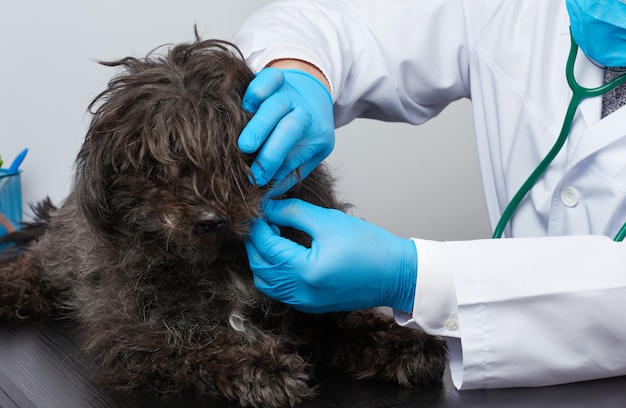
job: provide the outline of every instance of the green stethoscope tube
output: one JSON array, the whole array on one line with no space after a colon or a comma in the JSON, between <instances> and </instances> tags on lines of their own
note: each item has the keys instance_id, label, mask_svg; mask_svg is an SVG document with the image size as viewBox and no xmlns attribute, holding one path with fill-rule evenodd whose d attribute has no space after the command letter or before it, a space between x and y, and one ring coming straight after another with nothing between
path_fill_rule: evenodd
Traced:
<instances>
[{"instance_id":1,"label":"green stethoscope tube","mask_svg":"<svg viewBox=\"0 0 626 408\"><path fill-rule=\"evenodd\" d=\"M560 133L555 143L549 152L534 170L516 193L505 209L496 227L492 236L494 238L500 238L504 231L513 214L529 191L535 185L562 148L570 132L575 112L582 101L587 98L599 96L613 89L626 81L626 74L622 75L615 79L597 88L585 88L578 84L574 76L574 65L577 55L578 47L571 34L571 47L566 66L566 75L567 81L573 93L563 123ZM622 241L626 235L626 222L613 240L617 241Z\"/></svg>"}]
</instances>

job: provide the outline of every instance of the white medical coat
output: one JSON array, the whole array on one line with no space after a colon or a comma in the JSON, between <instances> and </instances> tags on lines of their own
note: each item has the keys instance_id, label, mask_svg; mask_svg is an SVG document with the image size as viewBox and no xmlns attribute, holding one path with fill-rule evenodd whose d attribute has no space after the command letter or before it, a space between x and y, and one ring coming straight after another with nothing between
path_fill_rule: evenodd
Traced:
<instances>
[{"instance_id":1,"label":"white medical coat","mask_svg":"<svg viewBox=\"0 0 626 408\"><path fill-rule=\"evenodd\" d=\"M451 372L456 386L462 389L550 385L626 374L626 243L616 243L611 239L626 220L626 108L600 119L601 99L586 99L578 109L569 139L560 154L515 213L504 239L449 242L415 240L418 254L418 278L413 316L397 316L398 323L418 327L449 339ZM471 98L483 182L490 221L494 227L505 206L556 140L572 93L566 82L565 66L570 47L569 22L564 0L499 0L299 1L279 2L252 15L234 39L253 68L259 69L277 58L303 59L319 67L331 83L337 127L359 116L418 124L436 115L453 100ZM589 87L602 85L603 73L580 53L575 68L577 82ZM424 171L414 164L415 172Z\"/></svg>"}]
</instances>

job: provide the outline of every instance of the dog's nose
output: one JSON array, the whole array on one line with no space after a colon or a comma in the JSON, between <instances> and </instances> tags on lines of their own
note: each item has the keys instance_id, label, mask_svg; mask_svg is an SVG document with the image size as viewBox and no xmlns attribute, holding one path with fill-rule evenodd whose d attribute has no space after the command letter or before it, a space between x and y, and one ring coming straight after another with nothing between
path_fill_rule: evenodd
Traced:
<instances>
[{"instance_id":1,"label":"dog's nose","mask_svg":"<svg viewBox=\"0 0 626 408\"><path fill-rule=\"evenodd\" d=\"M210 233L216 232L224 228L227 224L229 220L228 217L224 216L213 211L207 211L198 216L195 221L196 227L203 232Z\"/></svg>"}]
</instances>

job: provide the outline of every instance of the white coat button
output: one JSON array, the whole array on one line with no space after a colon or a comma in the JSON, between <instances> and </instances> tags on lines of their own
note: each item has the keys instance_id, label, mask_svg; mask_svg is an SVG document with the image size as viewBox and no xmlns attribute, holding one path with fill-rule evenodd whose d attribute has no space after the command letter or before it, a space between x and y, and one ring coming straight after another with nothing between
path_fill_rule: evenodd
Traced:
<instances>
[{"instance_id":1,"label":"white coat button","mask_svg":"<svg viewBox=\"0 0 626 408\"><path fill-rule=\"evenodd\" d=\"M457 320L453 319L447 319L445 323L445 328L448 330L453 331L458 329L458 324Z\"/></svg>"},{"instance_id":2,"label":"white coat button","mask_svg":"<svg viewBox=\"0 0 626 408\"><path fill-rule=\"evenodd\" d=\"M579 203L580 199L579 193L573 188L571 187L566 187L561 190L561 192L560 196L563 203L568 207L573 207L577 205Z\"/></svg>"}]
</instances>

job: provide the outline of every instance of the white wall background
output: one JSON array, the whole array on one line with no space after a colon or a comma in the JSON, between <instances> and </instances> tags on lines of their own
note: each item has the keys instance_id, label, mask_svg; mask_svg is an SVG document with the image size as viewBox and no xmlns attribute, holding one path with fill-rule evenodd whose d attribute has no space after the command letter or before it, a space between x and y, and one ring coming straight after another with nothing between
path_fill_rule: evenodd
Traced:
<instances>
[{"instance_id":1,"label":"white wall background","mask_svg":"<svg viewBox=\"0 0 626 408\"><path fill-rule=\"evenodd\" d=\"M94 61L116 59L129 55L143 56L158 45L192 40L194 23L203 38L230 39L244 20L253 10L271 1L227 0L118 0L96 1L72 0L0 0L0 154L7 163L26 146L30 151L22 166L23 199L27 204L49 195L58 204L68 192L73 162L89 122L86 108L93 97L103 90L114 71ZM337 146L329 161L340 179L339 191L356 206L353 213L400 235L442 240L484 238L490 235L478 171L469 101L461 101L452 105L438 117L420 127L360 120L339 130L337 134Z\"/></svg>"}]
</instances>

